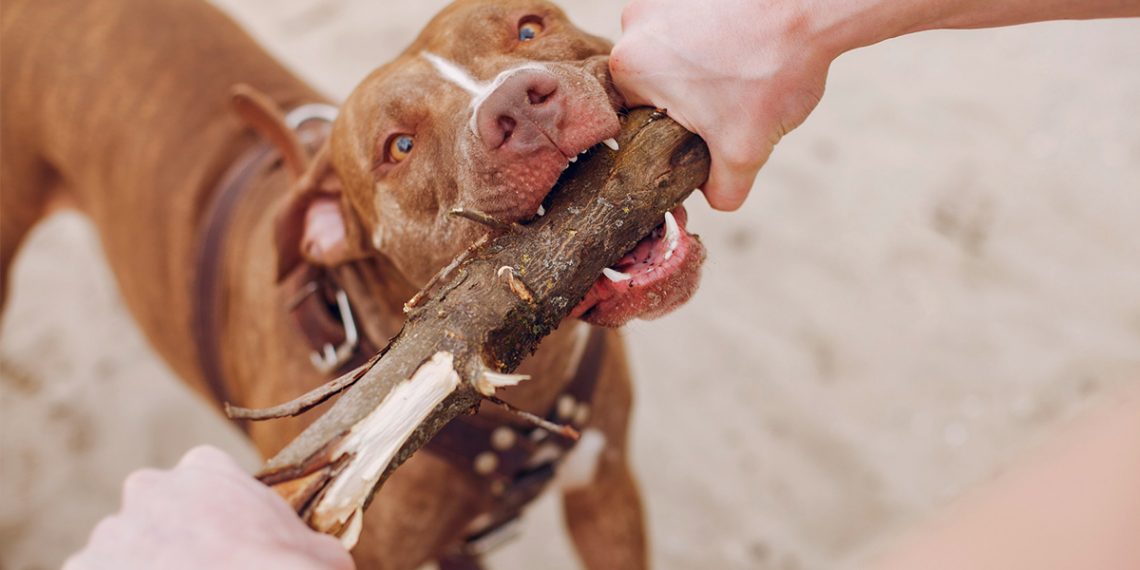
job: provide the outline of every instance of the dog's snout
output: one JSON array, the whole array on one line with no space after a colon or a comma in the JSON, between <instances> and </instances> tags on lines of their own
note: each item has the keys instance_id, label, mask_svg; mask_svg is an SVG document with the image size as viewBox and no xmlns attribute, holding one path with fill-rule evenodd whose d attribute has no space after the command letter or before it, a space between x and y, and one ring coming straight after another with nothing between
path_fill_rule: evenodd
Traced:
<instances>
[{"instance_id":1,"label":"dog's snout","mask_svg":"<svg viewBox=\"0 0 1140 570\"><path fill-rule=\"evenodd\" d=\"M474 120L478 137L490 151L509 145L513 150L524 151L549 144L551 139L556 137L564 112L564 106L560 92L560 80L552 73L538 69L527 69L514 72L504 80L476 107Z\"/></svg>"}]
</instances>

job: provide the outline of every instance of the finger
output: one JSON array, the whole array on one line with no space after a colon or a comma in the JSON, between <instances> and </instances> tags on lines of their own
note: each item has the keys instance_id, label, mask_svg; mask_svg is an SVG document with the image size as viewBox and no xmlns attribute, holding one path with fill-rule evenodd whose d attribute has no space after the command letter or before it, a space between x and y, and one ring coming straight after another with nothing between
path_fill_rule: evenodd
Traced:
<instances>
[{"instance_id":1,"label":"finger","mask_svg":"<svg viewBox=\"0 0 1140 570\"><path fill-rule=\"evenodd\" d=\"M101 520L93 529L84 548L67 559L62 570L98 570L116 567L118 562L114 554L113 545L121 544L131 538L122 532L124 523L118 515L112 515Z\"/></svg>"},{"instance_id":2,"label":"finger","mask_svg":"<svg viewBox=\"0 0 1140 570\"><path fill-rule=\"evenodd\" d=\"M239 474L245 478L249 475L236 462L231 456L215 447L207 445L200 445L187 452L178 463L177 469L198 469L226 475Z\"/></svg>"},{"instance_id":3,"label":"finger","mask_svg":"<svg viewBox=\"0 0 1140 570\"><path fill-rule=\"evenodd\" d=\"M641 0L633 0L626 5L621 14L621 27L623 31L629 31L630 28L643 20L645 14L652 10L651 3Z\"/></svg>"},{"instance_id":4,"label":"finger","mask_svg":"<svg viewBox=\"0 0 1140 570\"><path fill-rule=\"evenodd\" d=\"M161 485L163 479L166 475L162 471L147 468L135 471L128 475L124 480L122 488L121 512L125 513L138 511L144 512L149 508L155 494L161 494L156 491Z\"/></svg>"},{"instance_id":5,"label":"finger","mask_svg":"<svg viewBox=\"0 0 1140 570\"><path fill-rule=\"evenodd\" d=\"M355 565L352 556L344 547L340 540L334 537L310 531L309 537L313 544L313 548L307 548L306 552L320 563L321 567L331 570L355 570Z\"/></svg>"},{"instance_id":6,"label":"finger","mask_svg":"<svg viewBox=\"0 0 1140 570\"><path fill-rule=\"evenodd\" d=\"M638 79L635 48L627 48L627 44L619 43L610 54L609 64L612 80L615 88L622 96L625 101L625 107L654 106L653 98L642 92L641 83Z\"/></svg>"},{"instance_id":7,"label":"finger","mask_svg":"<svg viewBox=\"0 0 1140 570\"><path fill-rule=\"evenodd\" d=\"M745 171L738 171L729 168L714 155L709 178L702 189L710 206L715 210L731 212L740 208L751 191L759 166L755 170Z\"/></svg>"}]
</instances>

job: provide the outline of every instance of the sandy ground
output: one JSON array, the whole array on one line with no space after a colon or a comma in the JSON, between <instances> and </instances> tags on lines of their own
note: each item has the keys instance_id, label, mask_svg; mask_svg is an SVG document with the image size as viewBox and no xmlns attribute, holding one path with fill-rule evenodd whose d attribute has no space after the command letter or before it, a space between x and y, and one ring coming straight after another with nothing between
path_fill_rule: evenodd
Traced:
<instances>
[{"instance_id":1,"label":"sandy ground","mask_svg":"<svg viewBox=\"0 0 1140 570\"><path fill-rule=\"evenodd\" d=\"M820 569L844 565L1001 469L1090 402L1140 374L1140 21L1046 24L995 31L926 33L849 54L835 64L824 102L804 127L782 142L745 210L731 215L711 213L698 198L691 201L692 229L702 233L710 253L702 290L689 305L667 319L629 326L639 399L633 431L634 456L647 502L657 568ZM257 462L239 436L190 395L151 352L124 309L90 226L67 214L45 224L28 244L13 273L15 290L0 335L0 565L11 570L51 568L80 546L93 523L116 508L121 478L140 466L167 466L193 444L209 442L233 451L253 469ZM227 0L221 3L296 70L335 96L343 96L361 76L404 46L443 1L321 0ZM554 501L548 498L530 513L526 536L493 557L493 568L575 568ZM620 1L576 0L566 8L584 28L616 38Z\"/></svg>"}]
</instances>

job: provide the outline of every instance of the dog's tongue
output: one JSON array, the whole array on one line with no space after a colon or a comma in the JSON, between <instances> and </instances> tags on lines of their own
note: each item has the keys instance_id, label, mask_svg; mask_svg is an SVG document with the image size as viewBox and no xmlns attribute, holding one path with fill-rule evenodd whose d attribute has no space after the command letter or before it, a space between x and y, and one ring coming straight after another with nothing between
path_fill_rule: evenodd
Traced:
<instances>
[{"instance_id":1,"label":"dog's tongue","mask_svg":"<svg viewBox=\"0 0 1140 570\"><path fill-rule=\"evenodd\" d=\"M667 215L666 221L625 256L600 276L581 303L570 314L596 325L613 327L620 326L634 318L651 319L664 315L689 299L696 290L699 280L700 267L705 257L705 251L698 238L686 232L687 212L680 206Z\"/></svg>"}]
</instances>

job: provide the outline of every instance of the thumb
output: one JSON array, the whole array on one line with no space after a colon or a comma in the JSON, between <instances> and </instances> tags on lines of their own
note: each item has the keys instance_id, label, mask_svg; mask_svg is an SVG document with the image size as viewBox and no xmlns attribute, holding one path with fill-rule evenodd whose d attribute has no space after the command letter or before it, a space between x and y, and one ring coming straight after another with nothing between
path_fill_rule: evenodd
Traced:
<instances>
[{"instance_id":1,"label":"thumb","mask_svg":"<svg viewBox=\"0 0 1140 570\"><path fill-rule=\"evenodd\" d=\"M726 212L731 212L740 208L751 191L755 179L763 163L758 164L754 167L748 167L743 169L733 168L722 158L714 153L712 157L709 178L702 188L708 203L713 209Z\"/></svg>"}]
</instances>

